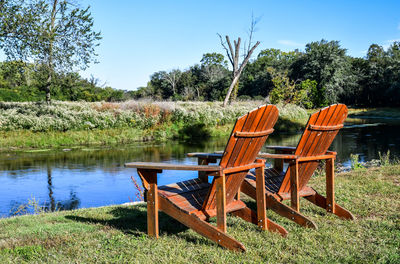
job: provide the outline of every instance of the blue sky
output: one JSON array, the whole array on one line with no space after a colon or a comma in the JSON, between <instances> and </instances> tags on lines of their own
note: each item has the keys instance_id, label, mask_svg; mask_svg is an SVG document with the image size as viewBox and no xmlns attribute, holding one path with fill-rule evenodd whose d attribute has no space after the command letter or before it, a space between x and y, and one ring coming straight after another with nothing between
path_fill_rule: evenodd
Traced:
<instances>
[{"instance_id":1,"label":"blue sky","mask_svg":"<svg viewBox=\"0 0 400 264\"><path fill-rule=\"evenodd\" d=\"M261 49L276 48L283 50L304 49L304 45L309 42L323 39L332 40L339 40L342 46L348 50L348 54L357 57L364 57L370 44L376 43L386 47L394 40L400 40L400 0L386 1L343 1L339 0L331 1L322 0L316 1L287 1L219 0L181 1L168 0L161 1L111 0L84 0L82 6L90 5L96 29L101 31L103 38L97 51L99 63L80 73L85 77L93 75L114 88L129 90L134 90L140 86L145 86L151 74L157 71L178 68L183 70L199 62L203 54L209 52L224 52L216 33L227 34L232 38L240 36L245 39L253 12L255 17L261 17L254 39L262 42L255 52L256 56Z\"/></svg>"}]
</instances>

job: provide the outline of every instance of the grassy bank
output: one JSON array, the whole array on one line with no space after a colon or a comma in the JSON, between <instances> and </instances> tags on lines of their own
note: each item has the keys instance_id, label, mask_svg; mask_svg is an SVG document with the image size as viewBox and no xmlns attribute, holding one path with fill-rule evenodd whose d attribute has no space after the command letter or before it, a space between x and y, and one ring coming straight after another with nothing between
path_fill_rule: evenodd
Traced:
<instances>
[{"instance_id":1,"label":"grassy bank","mask_svg":"<svg viewBox=\"0 0 400 264\"><path fill-rule=\"evenodd\" d=\"M301 200L302 212L313 220L319 226L318 230L302 228L295 224L270 212L268 216L288 229L289 235L285 239L274 233L260 231L255 226L235 217L228 217L228 233L243 243L247 249L247 253L237 253L222 249L215 244L183 226L163 213L160 214L160 239L156 240L146 237L146 205L108 207L23 216L0 220L0 263L40 262L61 263L116 263L235 263L399 263L400 259L399 249L400 245L400 164L377 168L364 169L336 175L337 202L349 210L357 217L357 221L344 221L312 205L305 200ZM319 175L312 179L311 185L324 192L324 175ZM255 208L255 202L247 200L249 206Z\"/></svg>"},{"instance_id":2,"label":"grassy bank","mask_svg":"<svg viewBox=\"0 0 400 264\"><path fill-rule=\"evenodd\" d=\"M16 148L57 148L86 145L106 145L131 143L137 141L180 139L205 138L209 136L225 136L229 134L236 118L263 103L258 101L238 102L225 108L221 107L221 102L149 102L129 101L121 103L54 102L51 106L34 103L0 103L0 148L4 150ZM280 112L280 118L275 128L276 132L295 132L302 128L307 119L307 114L305 110L293 105L279 106Z\"/></svg>"}]
</instances>

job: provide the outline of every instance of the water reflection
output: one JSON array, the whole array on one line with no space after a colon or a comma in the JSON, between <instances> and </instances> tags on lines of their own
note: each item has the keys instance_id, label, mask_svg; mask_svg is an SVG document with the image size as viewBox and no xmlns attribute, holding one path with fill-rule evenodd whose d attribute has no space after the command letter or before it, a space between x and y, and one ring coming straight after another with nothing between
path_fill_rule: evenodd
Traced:
<instances>
[{"instance_id":1,"label":"water reflection","mask_svg":"<svg viewBox=\"0 0 400 264\"><path fill-rule=\"evenodd\" d=\"M128 202L130 198L136 197L134 186L129 178L133 176L140 182L134 169L125 169L122 164L131 161L143 161L197 164L195 159L188 158L184 155L189 152L206 152L218 150L222 150L226 142L226 138L212 139L201 142L192 142L180 143L172 141L164 144L146 143L140 143L110 148L93 148L37 152L26 152L0 153L0 216L8 216L13 209L35 198L44 209L49 211L98 206ZM364 160L370 160L378 157L378 152L386 153L388 149L393 154L400 156L400 135L396 132L400 127L400 122L384 120L351 120L340 132L334 141L331 149L338 151L338 161L348 165L349 155L356 152ZM184 179L196 177L196 172L164 171L159 180L159 184L165 184ZM268 139L268 145L276 145L295 146L301 135L275 134Z\"/></svg>"}]
</instances>

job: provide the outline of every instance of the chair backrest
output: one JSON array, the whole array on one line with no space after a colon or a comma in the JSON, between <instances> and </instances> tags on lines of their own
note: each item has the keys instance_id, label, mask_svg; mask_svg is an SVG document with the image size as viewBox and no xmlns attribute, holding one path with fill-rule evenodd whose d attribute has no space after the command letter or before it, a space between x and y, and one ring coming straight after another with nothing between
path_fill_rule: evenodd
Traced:
<instances>
[{"instance_id":1,"label":"chair backrest","mask_svg":"<svg viewBox=\"0 0 400 264\"><path fill-rule=\"evenodd\" d=\"M273 105L264 105L256 109L241 117L237 120L233 129L220 162L220 166L226 168L247 165L253 163L266 140L269 134L273 133L273 128L278 118L278 109ZM226 175L226 203L227 205L233 201L248 171L247 171ZM203 205L203 209L208 210L215 209L216 199L216 188L215 179L213 181Z\"/></svg>"},{"instance_id":2,"label":"chair backrest","mask_svg":"<svg viewBox=\"0 0 400 264\"><path fill-rule=\"evenodd\" d=\"M346 105L342 104L335 104L322 109L319 111L311 115L306 126L303 134L298 144L294 154L303 157L322 155L326 153L341 127L342 128L348 112ZM299 190L305 187L318 165L319 161L312 161L308 162L301 162L298 167L299 177ZM290 191L290 166L289 166L279 190L279 193Z\"/></svg>"}]
</instances>

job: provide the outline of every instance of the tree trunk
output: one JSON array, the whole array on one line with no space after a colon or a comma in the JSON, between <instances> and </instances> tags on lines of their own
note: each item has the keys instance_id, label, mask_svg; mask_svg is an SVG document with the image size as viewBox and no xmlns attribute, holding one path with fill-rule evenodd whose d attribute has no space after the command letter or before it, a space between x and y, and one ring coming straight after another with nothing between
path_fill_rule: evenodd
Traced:
<instances>
[{"instance_id":1,"label":"tree trunk","mask_svg":"<svg viewBox=\"0 0 400 264\"><path fill-rule=\"evenodd\" d=\"M221 35L217 34L220 38L221 44L225 51L232 66L232 73L233 77L232 82L229 88L223 104L223 108L228 104L233 88L234 92L232 100L235 100L237 96L238 90L238 81L241 74L244 68L248 62L252 54L256 48L260 43L258 40L252 47L252 40L253 34L255 30L255 27L258 21L252 15L252 19L251 24L249 31L249 40L247 50L244 46L244 58L241 64L239 64L239 56L241 40L239 36L238 40L233 42L234 46L233 48L229 36L226 36L224 41ZM243 45L246 46L246 44Z\"/></svg>"},{"instance_id":2,"label":"tree trunk","mask_svg":"<svg viewBox=\"0 0 400 264\"><path fill-rule=\"evenodd\" d=\"M49 106L51 103L51 88L52 82L53 62L53 43L52 36L54 33L55 28L55 24L57 9L58 0L53 0L53 4L51 16L51 20L49 36L48 36L50 40L49 46L48 63L47 61L48 71L48 78L46 84L45 90L46 94L46 101Z\"/></svg>"},{"instance_id":3,"label":"tree trunk","mask_svg":"<svg viewBox=\"0 0 400 264\"><path fill-rule=\"evenodd\" d=\"M229 88L223 104L223 107L226 107L229 101L229 99L233 89L238 81L240 76L240 74L237 74L233 79L231 84Z\"/></svg>"},{"instance_id":4,"label":"tree trunk","mask_svg":"<svg viewBox=\"0 0 400 264\"><path fill-rule=\"evenodd\" d=\"M230 102L235 101L236 101L238 93L239 83L239 81L237 82L236 83L233 90L232 98Z\"/></svg>"},{"instance_id":5,"label":"tree trunk","mask_svg":"<svg viewBox=\"0 0 400 264\"><path fill-rule=\"evenodd\" d=\"M226 44L222 41L222 37L220 36L221 40L221 44L224 48L231 63L233 68L232 72L233 74L233 79L231 84L229 88L223 104L223 108L224 106L225 108L228 103L231 96L233 90L238 82L240 76L244 68L248 62L252 54L256 48L260 43L259 41L256 42L250 50L248 50L243 61L239 67L239 52L241 40L242 39L238 38L238 41L234 41L235 52L233 49L230 40L228 36L226 36L226 42L228 45L229 49L224 45ZM234 94L234 98L231 99L235 100L237 98ZM237 91L235 91L235 94L237 94Z\"/></svg>"},{"instance_id":6,"label":"tree trunk","mask_svg":"<svg viewBox=\"0 0 400 264\"><path fill-rule=\"evenodd\" d=\"M46 96L46 102L49 106L51 103L51 87L52 79L51 72L49 72L49 74L46 84L45 88Z\"/></svg>"},{"instance_id":7,"label":"tree trunk","mask_svg":"<svg viewBox=\"0 0 400 264\"><path fill-rule=\"evenodd\" d=\"M200 99L200 92L198 87L195 87L197 93L197 97L199 101Z\"/></svg>"}]
</instances>

